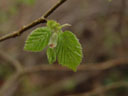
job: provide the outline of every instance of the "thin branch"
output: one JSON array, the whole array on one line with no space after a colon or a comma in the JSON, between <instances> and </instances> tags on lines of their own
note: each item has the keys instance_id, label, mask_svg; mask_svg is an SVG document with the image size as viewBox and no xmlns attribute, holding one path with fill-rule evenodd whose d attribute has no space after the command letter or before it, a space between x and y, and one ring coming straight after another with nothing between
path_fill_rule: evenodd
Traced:
<instances>
[{"instance_id":1,"label":"thin branch","mask_svg":"<svg viewBox=\"0 0 128 96\"><path fill-rule=\"evenodd\" d=\"M42 17L46 18L52 14L50 13L52 13L60 6L65 2L68 0L59 0L55 6L54 6L42 16Z\"/></svg>"},{"instance_id":2,"label":"thin branch","mask_svg":"<svg viewBox=\"0 0 128 96\"><path fill-rule=\"evenodd\" d=\"M46 18L52 14L55 10L65 2L68 0L60 0L50 9L41 17L31 23L27 25L22 27L22 28L17 31L14 32L1 37L0 38L0 42L5 41L5 40L19 36L26 31L35 26L41 23L45 23L46 22Z\"/></svg>"}]
</instances>

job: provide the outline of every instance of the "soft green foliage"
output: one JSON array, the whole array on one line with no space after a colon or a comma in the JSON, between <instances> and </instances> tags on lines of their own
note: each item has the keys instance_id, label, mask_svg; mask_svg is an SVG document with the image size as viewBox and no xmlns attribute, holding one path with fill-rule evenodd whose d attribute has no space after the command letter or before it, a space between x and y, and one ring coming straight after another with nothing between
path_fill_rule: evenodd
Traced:
<instances>
[{"instance_id":1,"label":"soft green foliage","mask_svg":"<svg viewBox=\"0 0 128 96\"><path fill-rule=\"evenodd\" d=\"M55 21L51 20L50 19L47 23L47 27L38 28L32 32L26 41L26 43L24 49L28 51L37 52L41 51L47 46L48 46L47 53L48 60L50 64L54 63L56 60L57 59L59 64L62 64L60 65L65 66L73 70L74 71L76 71L79 64L81 63L82 59L82 49L81 44L80 44L78 39L77 38L72 32L68 31L62 32L62 28L66 26L69 26L69 24L61 25Z\"/></svg>"},{"instance_id":2,"label":"soft green foliage","mask_svg":"<svg viewBox=\"0 0 128 96\"><path fill-rule=\"evenodd\" d=\"M66 31L62 33L59 37L57 49L57 56L59 64L62 64L63 66L67 66L67 67L72 69L72 70L76 71L77 66L79 65L82 59L82 49L80 44L78 40L75 35L71 32L70 31Z\"/></svg>"},{"instance_id":3,"label":"soft green foliage","mask_svg":"<svg viewBox=\"0 0 128 96\"><path fill-rule=\"evenodd\" d=\"M121 40L118 34L115 33L111 31L110 32L106 32L105 36L104 43L105 48L111 52L113 52L113 50L112 49L116 46L120 44L121 44Z\"/></svg>"},{"instance_id":4,"label":"soft green foliage","mask_svg":"<svg viewBox=\"0 0 128 96\"><path fill-rule=\"evenodd\" d=\"M9 19L8 18L8 17L6 12L0 11L0 24L6 23L4 22Z\"/></svg>"},{"instance_id":5,"label":"soft green foliage","mask_svg":"<svg viewBox=\"0 0 128 96\"><path fill-rule=\"evenodd\" d=\"M107 0L110 2L112 2L112 0Z\"/></svg>"},{"instance_id":6,"label":"soft green foliage","mask_svg":"<svg viewBox=\"0 0 128 96\"><path fill-rule=\"evenodd\" d=\"M19 0L19 2L21 2L25 4L30 5L34 4L36 0Z\"/></svg>"},{"instance_id":7,"label":"soft green foliage","mask_svg":"<svg viewBox=\"0 0 128 96\"><path fill-rule=\"evenodd\" d=\"M47 51L47 55L49 63L52 64L56 61L56 53L54 48L48 48Z\"/></svg>"},{"instance_id":8,"label":"soft green foliage","mask_svg":"<svg viewBox=\"0 0 128 96\"><path fill-rule=\"evenodd\" d=\"M51 34L51 30L47 27L41 27L43 28L38 28L31 33L27 39L25 45L24 49L28 51L37 52L42 51L48 44Z\"/></svg>"}]
</instances>

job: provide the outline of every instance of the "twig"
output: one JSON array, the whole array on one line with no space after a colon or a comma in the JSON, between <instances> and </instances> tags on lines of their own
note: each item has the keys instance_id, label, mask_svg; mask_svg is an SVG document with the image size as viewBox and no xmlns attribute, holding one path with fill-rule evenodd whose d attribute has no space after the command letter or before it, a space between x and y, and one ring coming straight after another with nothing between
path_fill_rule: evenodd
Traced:
<instances>
[{"instance_id":1,"label":"twig","mask_svg":"<svg viewBox=\"0 0 128 96\"><path fill-rule=\"evenodd\" d=\"M36 20L31 23L27 25L22 27L22 28L17 31L14 32L1 37L0 38L0 42L5 41L5 40L19 36L26 31L35 26L41 23L45 23L46 22L46 18L52 14L55 10L65 2L68 0L59 0L55 5L42 16Z\"/></svg>"}]
</instances>

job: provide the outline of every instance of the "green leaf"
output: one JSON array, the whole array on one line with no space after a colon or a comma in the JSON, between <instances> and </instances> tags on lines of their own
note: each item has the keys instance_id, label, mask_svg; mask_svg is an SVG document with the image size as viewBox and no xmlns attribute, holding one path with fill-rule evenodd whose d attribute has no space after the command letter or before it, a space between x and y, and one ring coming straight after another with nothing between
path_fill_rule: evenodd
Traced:
<instances>
[{"instance_id":1,"label":"green leaf","mask_svg":"<svg viewBox=\"0 0 128 96\"><path fill-rule=\"evenodd\" d=\"M48 48L47 51L47 55L49 63L52 64L56 61L56 53L54 49L55 48Z\"/></svg>"},{"instance_id":2,"label":"green leaf","mask_svg":"<svg viewBox=\"0 0 128 96\"><path fill-rule=\"evenodd\" d=\"M41 27L43 28L38 28L31 33L28 37L25 44L24 50L35 52L38 52L43 50L48 44L51 34L51 30L47 27Z\"/></svg>"},{"instance_id":3,"label":"green leaf","mask_svg":"<svg viewBox=\"0 0 128 96\"><path fill-rule=\"evenodd\" d=\"M73 33L69 31L64 31L66 32L61 33L58 40L58 44L56 49L57 53L57 56L59 64L60 64L69 68L73 70L74 71L76 71L79 64L81 63L82 59L82 48L77 38Z\"/></svg>"}]
</instances>

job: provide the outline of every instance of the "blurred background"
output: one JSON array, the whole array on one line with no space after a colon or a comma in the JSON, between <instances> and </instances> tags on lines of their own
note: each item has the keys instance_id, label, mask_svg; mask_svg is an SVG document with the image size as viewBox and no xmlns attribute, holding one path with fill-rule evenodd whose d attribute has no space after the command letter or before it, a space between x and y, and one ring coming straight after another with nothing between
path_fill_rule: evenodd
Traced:
<instances>
[{"instance_id":1,"label":"blurred background","mask_svg":"<svg viewBox=\"0 0 128 96\"><path fill-rule=\"evenodd\" d=\"M107 62L114 59L126 58L128 55L128 0L69 0L56 10L48 19L52 19L56 20L62 24L68 23L72 25L72 26L65 29L64 30L68 29L75 33L79 39L81 43L83 48L83 52L84 56L81 65L89 65L90 64L94 66L97 64L102 64L103 62ZM47 71L47 70L32 74L23 76L20 80L15 82L11 88L9 94L4 96L128 96L128 62L125 64L120 64L120 66L111 67L107 69L98 71L89 70L85 71L80 71L76 72L59 70L53 71ZM10 33L22 27L22 26L30 23L34 20L40 17L59 0L0 0L0 36ZM46 51L34 53L24 51L23 49L25 41L30 32L37 27L45 26L45 24L40 24L27 31L19 37L0 42L0 88L2 88L10 78L16 72L14 67L10 63L10 61L19 62L24 66L28 68L32 66L44 65L48 65L48 59L47 61ZM57 64L49 66L60 66ZM104 89L106 85L108 89ZM122 85L118 87L114 86L120 85Z\"/></svg>"}]
</instances>

